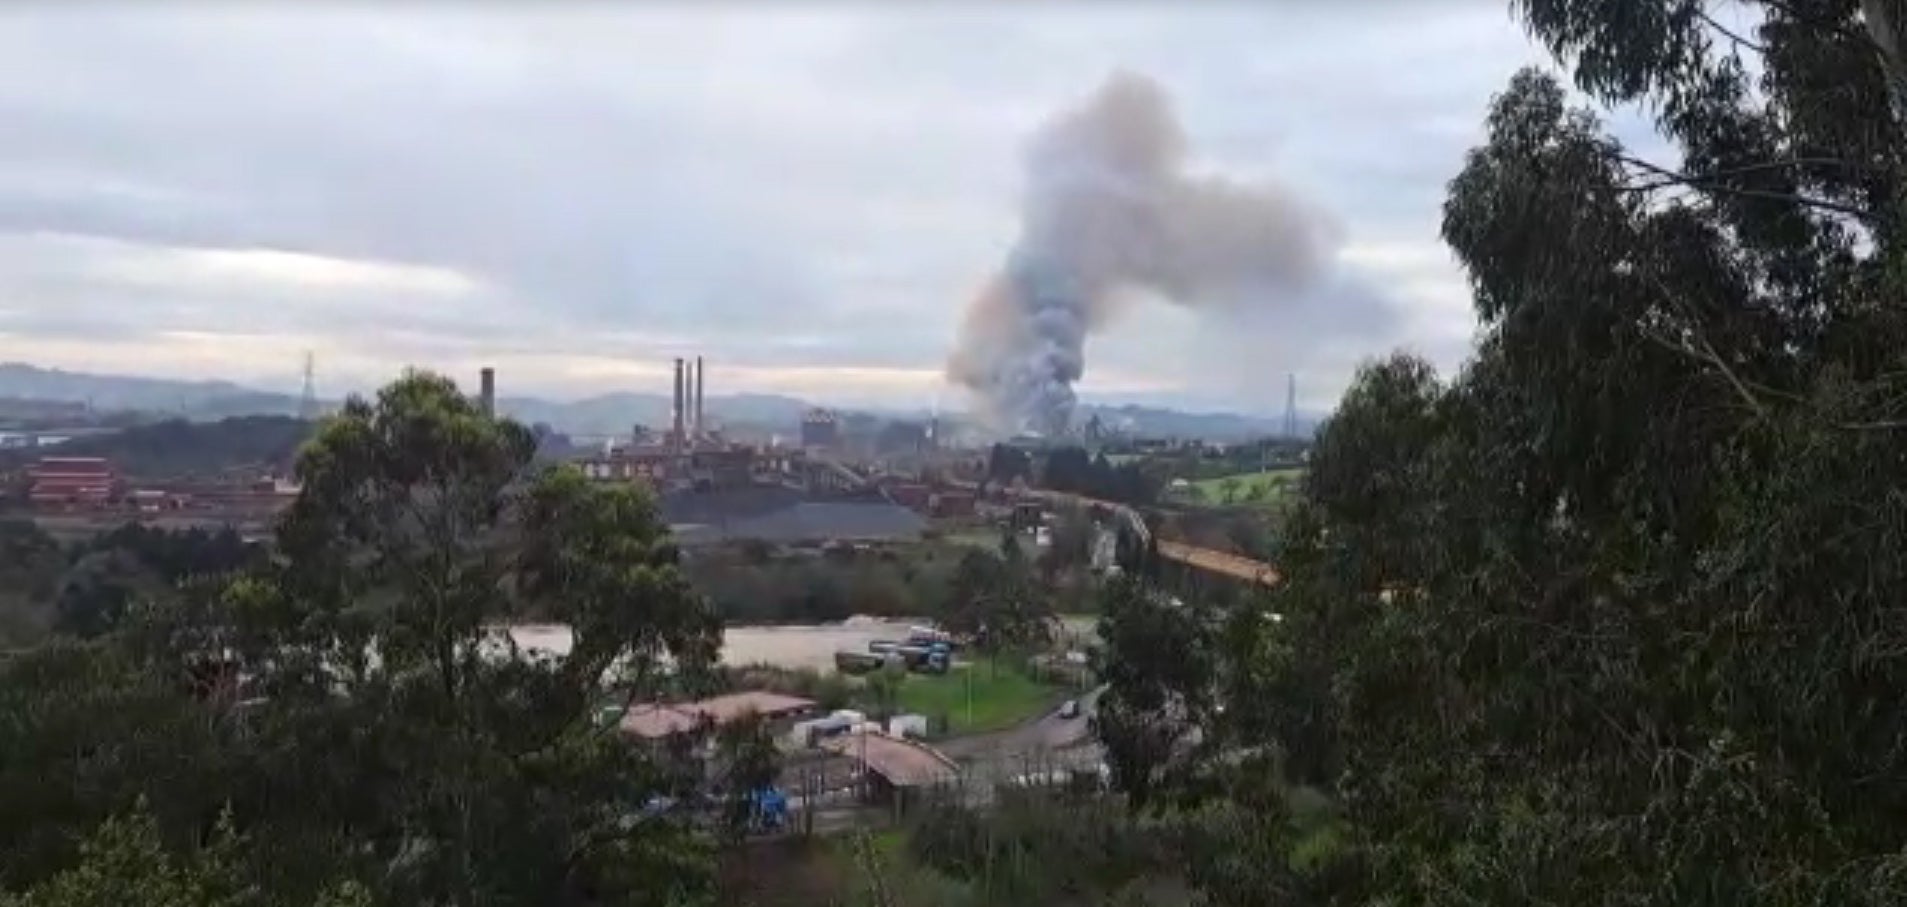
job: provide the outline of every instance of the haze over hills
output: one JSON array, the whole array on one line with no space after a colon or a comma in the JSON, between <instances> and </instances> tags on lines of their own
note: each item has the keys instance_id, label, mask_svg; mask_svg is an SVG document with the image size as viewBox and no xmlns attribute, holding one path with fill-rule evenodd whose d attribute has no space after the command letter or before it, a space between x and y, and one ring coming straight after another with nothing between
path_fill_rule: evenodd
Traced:
<instances>
[{"instance_id":1,"label":"haze over hills","mask_svg":"<svg viewBox=\"0 0 1907 907\"><path fill-rule=\"evenodd\" d=\"M294 415L302 403L296 395L260 390L224 380L183 380L64 371L8 361L0 364L0 396L88 404L100 411L133 410L203 420L249 415ZM498 409L525 423L546 423L559 431L578 435L625 434L634 423L659 428L670 419L670 398L663 393L617 392L564 401L535 397L503 396ZM1283 430L1283 419L1222 412L1192 412L1165 406L1105 401L1081 406L1080 419L1097 415L1107 427L1152 436L1198 437L1221 440L1276 434ZM807 409L827 403L774 394L746 393L708 396L706 406L713 419L792 432ZM925 420L934 414L926 408L896 409L860 408L855 411L886 418ZM1298 430L1305 435L1315 429L1317 414L1299 413Z\"/></svg>"}]
</instances>

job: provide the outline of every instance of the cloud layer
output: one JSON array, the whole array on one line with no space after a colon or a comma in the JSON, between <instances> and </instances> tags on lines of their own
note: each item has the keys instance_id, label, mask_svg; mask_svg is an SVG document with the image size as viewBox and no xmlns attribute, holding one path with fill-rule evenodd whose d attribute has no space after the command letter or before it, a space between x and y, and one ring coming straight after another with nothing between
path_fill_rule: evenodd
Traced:
<instances>
[{"instance_id":1,"label":"cloud layer","mask_svg":"<svg viewBox=\"0 0 1907 907\"><path fill-rule=\"evenodd\" d=\"M1137 311L1095 342L1084 392L1275 412L1283 406L1283 373L1298 372L1306 402L1328 403L1357 360L1403 343L1453 362L1471 331L1461 280L1434 239L1442 186L1476 138L1487 97L1533 54L1497 2L1441 0L1370 12L1360 4L1205 7L930 6L758 7L403 5L316 8L17 6L0 11L0 206L0 356L76 368L294 383L302 349L315 350L326 385L364 387L410 362L465 373L494 362L511 390L575 394L659 383L667 357L693 350L710 355L712 388L791 391L851 402L929 403L944 393L940 368L964 302L1013 242L1021 142L1034 124L1122 67L1150 73L1175 97L1198 167L1244 176L1276 172L1343 222L1349 274L1338 298L1287 312L1261 332L1213 331L1179 311Z\"/></svg>"}]
</instances>

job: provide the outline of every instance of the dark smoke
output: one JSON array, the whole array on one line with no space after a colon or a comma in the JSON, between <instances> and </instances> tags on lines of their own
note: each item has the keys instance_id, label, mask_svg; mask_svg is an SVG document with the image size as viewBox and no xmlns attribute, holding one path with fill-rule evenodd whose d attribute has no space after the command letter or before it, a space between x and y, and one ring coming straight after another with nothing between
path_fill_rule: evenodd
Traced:
<instances>
[{"instance_id":1,"label":"dark smoke","mask_svg":"<svg viewBox=\"0 0 1907 907\"><path fill-rule=\"evenodd\" d=\"M1276 305L1306 291L1331 264L1338 232L1330 220L1278 187L1242 185L1184 174L1184 135L1161 88L1147 77L1117 73L1081 106L1058 115L1036 133L1025 154L1020 236L1003 267L969 305L948 365L948 377L975 392L985 414L1001 429L1059 434L1069 429L1076 400L1073 385L1085 374L1084 342L1135 292L1155 295L1181 305L1206 309L1231 305Z\"/></svg>"}]
</instances>

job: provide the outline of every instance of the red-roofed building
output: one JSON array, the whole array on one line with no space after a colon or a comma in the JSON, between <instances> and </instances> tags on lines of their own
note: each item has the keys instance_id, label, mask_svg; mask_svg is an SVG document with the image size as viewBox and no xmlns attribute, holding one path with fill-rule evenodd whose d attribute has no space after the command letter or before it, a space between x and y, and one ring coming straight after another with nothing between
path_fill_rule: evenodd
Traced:
<instances>
[{"instance_id":1,"label":"red-roofed building","mask_svg":"<svg viewBox=\"0 0 1907 907\"><path fill-rule=\"evenodd\" d=\"M36 507L50 509L90 509L104 506L114 499L119 478L108 459L95 457L44 457L29 470L30 485L29 500Z\"/></svg>"},{"instance_id":2,"label":"red-roofed building","mask_svg":"<svg viewBox=\"0 0 1907 907\"><path fill-rule=\"evenodd\" d=\"M750 713L758 714L774 726L785 724L788 720L813 712L817 706L812 700L764 691L751 691L724 695L696 702L672 704L643 704L632 707L621 720L621 729L630 736L653 741L691 731L705 723L718 727L731 723Z\"/></svg>"}]
</instances>

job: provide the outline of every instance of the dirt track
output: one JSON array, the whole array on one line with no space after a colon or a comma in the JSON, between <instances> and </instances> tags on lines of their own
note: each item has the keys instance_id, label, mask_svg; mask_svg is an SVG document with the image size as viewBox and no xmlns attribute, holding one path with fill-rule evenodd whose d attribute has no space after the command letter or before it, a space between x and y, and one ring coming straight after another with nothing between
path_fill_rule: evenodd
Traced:
<instances>
[{"instance_id":1,"label":"dirt track","mask_svg":"<svg viewBox=\"0 0 1907 907\"><path fill-rule=\"evenodd\" d=\"M838 624L773 626L726 626L721 657L727 665L766 664L789 669L810 669L826 672L834 672L834 653L843 650L866 652L868 642L881 639L905 639L911 627L927 622L923 620L884 620L858 617ZM560 654L566 653L571 643L570 631L563 625L518 625L510 631L520 647ZM1068 635L1092 634L1091 619L1069 618L1065 622Z\"/></svg>"},{"instance_id":2,"label":"dirt track","mask_svg":"<svg viewBox=\"0 0 1907 907\"><path fill-rule=\"evenodd\" d=\"M834 671L834 654L841 650L866 652L868 642L880 639L904 639L913 623L902 621L883 621L859 618L838 624L778 626L734 626L725 628L721 658L728 665L766 664L789 669L811 669L826 672ZM523 625L512 628L512 635L521 647L563 654L567 652L572 640L569 628L558 625Z\"/></svg>"}]
</instances>

